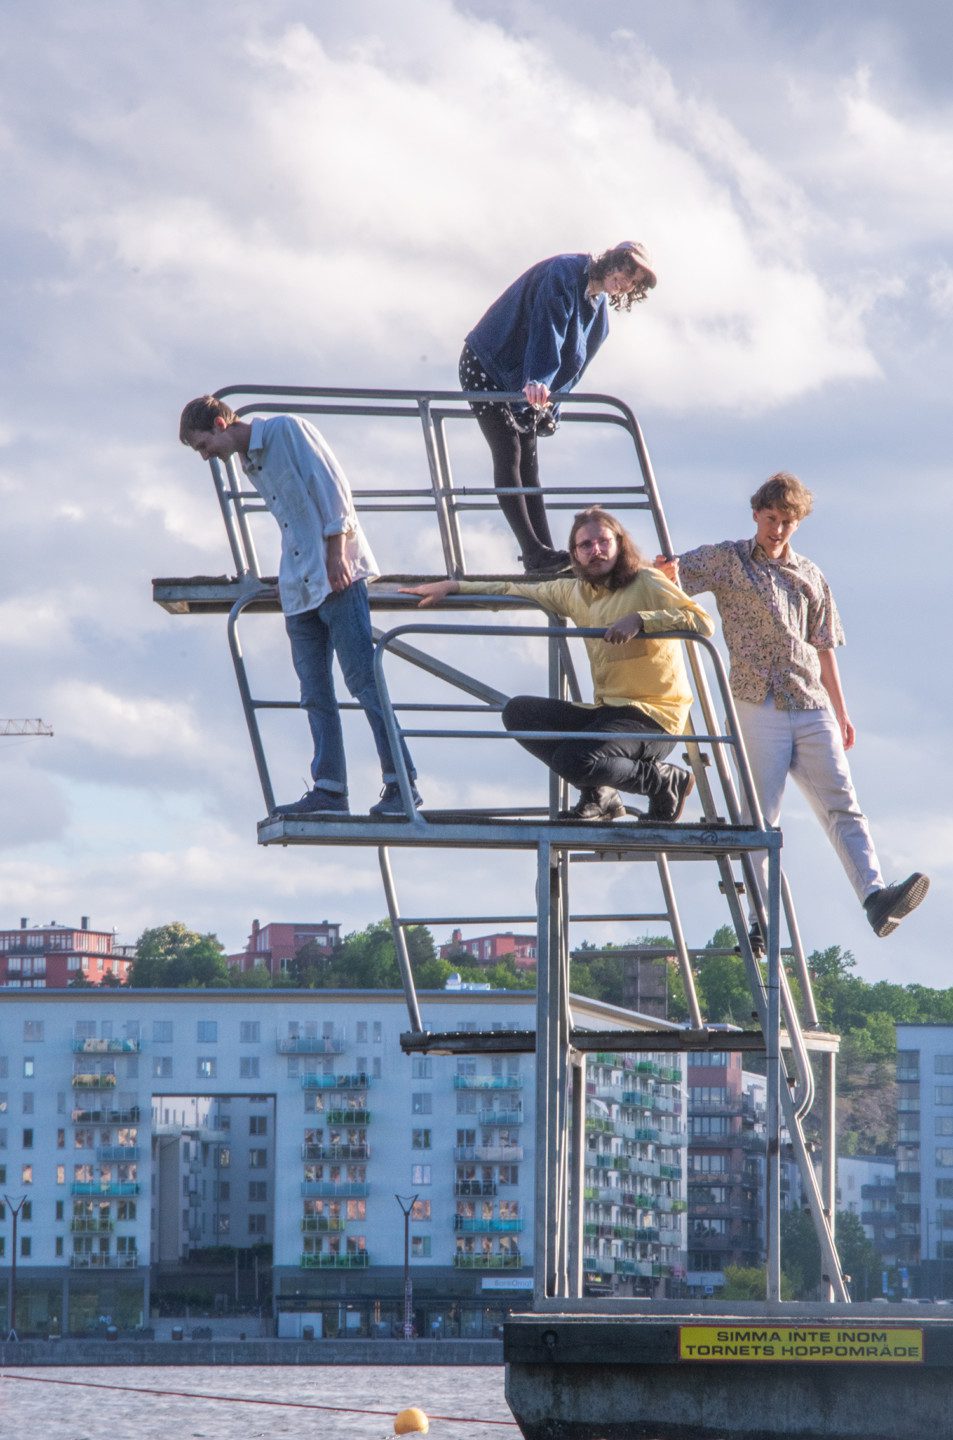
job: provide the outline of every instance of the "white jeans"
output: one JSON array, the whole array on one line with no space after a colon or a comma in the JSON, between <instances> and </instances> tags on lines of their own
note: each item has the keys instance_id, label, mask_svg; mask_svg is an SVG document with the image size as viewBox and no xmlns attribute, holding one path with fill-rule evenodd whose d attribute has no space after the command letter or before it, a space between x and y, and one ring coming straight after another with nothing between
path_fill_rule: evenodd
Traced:
<instances>
[{"instance_id":1,"label":"white jeans","mask_svg":"<svg viewBox=\"0 0 953 1440\"><path fill-rule=\"evenodd\" d=\"M778 710L771 695L760 705L736 700L739 722L759 799L768 825L778 826L787 775L791 774L823 826L860 901L884 884L867 820L859 806L838 724L829 709ZM763 852L755 859L765 900L767 896L767 856Z\"/></svg>"}]
</instances>

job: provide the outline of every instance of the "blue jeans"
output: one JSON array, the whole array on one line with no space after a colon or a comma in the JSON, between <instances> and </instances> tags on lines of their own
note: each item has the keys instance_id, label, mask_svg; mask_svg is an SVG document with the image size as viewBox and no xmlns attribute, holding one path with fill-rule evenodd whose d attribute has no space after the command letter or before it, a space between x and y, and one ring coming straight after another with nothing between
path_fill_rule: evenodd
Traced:
<instances>
[{"instance_id":1,"label":"blue jeans","mask_svg":"<svg viewBox=\"0 0 953 1440\"><path fill-rule=\"evenodd\" d=\"M316 787L347 796L347 773L342 730L333 679L332 662L336 654L349 692L363 708L371 728L385 784L396 781L397 777L373 670L373 644L366 584L362 579L351 584L346 590L331 594L315 609L284 617L294 666L301 687L301 705L308 717L314 748L311 775ZM404 741L401 750L412 779L416 774Z\"/></svg>"}]
</instances>

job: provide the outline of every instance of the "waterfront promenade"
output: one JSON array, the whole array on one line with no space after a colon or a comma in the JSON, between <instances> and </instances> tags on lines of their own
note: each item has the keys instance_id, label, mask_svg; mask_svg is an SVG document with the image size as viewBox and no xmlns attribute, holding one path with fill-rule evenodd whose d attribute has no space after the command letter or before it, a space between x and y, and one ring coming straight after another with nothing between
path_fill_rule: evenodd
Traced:
<instances>
[{"instance_id":1,"label":"waterfront promenade","mask_svg":"<svg viewBox=\"0 0 953 1440\"><path fill-rule=\"evenodd\" d=\"M504 1399L504 1367L370 1366L317 1367L3 1367L0 1371L0 1440L133 1440L146 1435L162 1440L381 1440L391 1434L393 1417L403 1406L418 1405L430 1416L432 1440L488 1440L520 1436Z\"/></svg>"}]
</instances>

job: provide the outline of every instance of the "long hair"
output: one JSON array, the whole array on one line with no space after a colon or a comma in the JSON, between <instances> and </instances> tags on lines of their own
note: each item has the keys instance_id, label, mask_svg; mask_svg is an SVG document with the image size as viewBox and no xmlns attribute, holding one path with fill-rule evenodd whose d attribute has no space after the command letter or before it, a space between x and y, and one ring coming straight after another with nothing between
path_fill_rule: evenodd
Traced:
<instances>
[{"instance_id":1,"label":"long hair","mask_svg":"<svg viewBox=\"0 0 953 1440\"><path fill-rule=\"evenodd\" d=\"M622 588L633 581L645 562L631 536L617 518L599 506L592 506L576 514L572 523L568 543L572 568L577 579L590 583L576 558L575 549L576 536L582 527L591 524L601 525L609 529L617 539L618 545L617 559L612 571L597 582L599 586L611 591Z\"/></svg>"}]
</instances>

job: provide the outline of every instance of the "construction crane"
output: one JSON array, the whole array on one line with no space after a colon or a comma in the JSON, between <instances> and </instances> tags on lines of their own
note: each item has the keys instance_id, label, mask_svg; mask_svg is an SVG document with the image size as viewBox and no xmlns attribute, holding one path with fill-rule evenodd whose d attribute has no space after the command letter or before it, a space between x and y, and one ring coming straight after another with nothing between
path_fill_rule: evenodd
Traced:
<instances>
[{"instance_id":1,"label":"construction crane","mask_svg":"<svg viewBox=\"0 0 953 1440\"><path fill-rule=\"evenodd\" d=\"M53 736L53 727L40 719L0 719L0 736Z\"/></svg>"}]
</instances>

